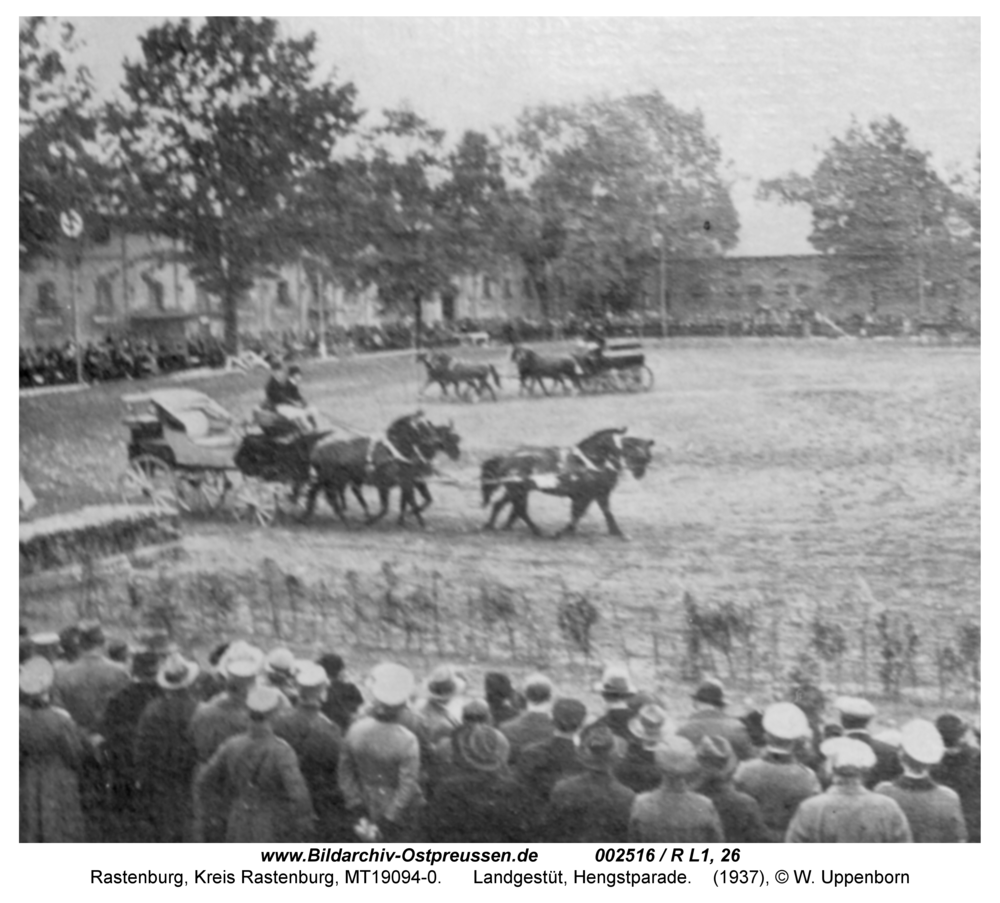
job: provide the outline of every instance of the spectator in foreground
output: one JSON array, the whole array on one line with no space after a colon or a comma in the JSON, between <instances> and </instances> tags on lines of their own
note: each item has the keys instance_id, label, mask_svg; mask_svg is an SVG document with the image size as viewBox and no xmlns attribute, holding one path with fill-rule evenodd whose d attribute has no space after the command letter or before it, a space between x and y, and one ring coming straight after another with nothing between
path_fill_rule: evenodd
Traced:
<instances>
[{"instance_id":1,"label":"spectator in foreground","mask_svg":"<svg viewBox=\"0 0 1000 903\"><path fill-rule=\"evenodd\" d=\"M955 790L960 799L968 834L968 843L979 843L981 839L981 754L979 749L967 741L968 727L958 715L947 713L936 719L936 726L944 743L944 753L940 762L931 768L930 777L938 783Z\"/></svg>"},{"instance_id":2,"label":"spectator in foreground","mask_svg":"<svg viewBox=\"0 0 1000 903\"><path fill-rule=\"evenodd\" d=\"M717 843L724 839L721 822L714 806L709 799L690 790L688 783L699 772L694 746L685 737L673 736L662 741L654 750L654 757L662 775L661 784L657 789L637 796L631 810L628 835L629 841L671 843Z\"/></svg>"},{"instance_id":3,"label":"spectator in foreground","mask_svg":"<svg viewBox=\"0 0 1000 903\"><path fill-rule=\"evenodd\" d=\"M615 736L606 724L595 724L582 730L580 745L580 760L584 771L558 781L552 790L540 839L549 842L603 843L608 842L625 842L628 838L628 826L635 793L616 779L611 772L616 748Z\"/></svg>"},{"instance_id":4,"label":"spectator in foreground","mask_svg":"<svg viewBox=\"0 0 1000 903\"><path fill-rule=\"evenodd\" d=\"M939 763L944 756L944 744L934 724L918 719L905 724L901 734L900 760L904 773L893 782L881 782L874 790L896 801L906 816L915 843L964 843L968 837L958 794L950 788L937 785L930 776L930 768Z\"/></svg>"},{"instance_id":5,"label":"spectator in foreground","mask_svg":"<svg viewBox=\"0 0 1000 903\"><path fill-rule=\"evenodd\" d=\"M875 793L865 787L865 775L876 765L876 755L869 745L862 741L846 737L826 740L820 748L832 777L832 783L826 792L803 800L791 821L784 841L790 843L912 843L912 835L904 813L895 801L886 796Z\"/></svg>"},{"instance_id":6,"label":"spectator in foreground","mask_svg":"<svg viewBox=\"0 0 1000 903\"><path fill-rule=\"evenodd\" d=\"M757 801L748 794L740 792L733 786L732 777L738 763L727 740L721 737L705 736L695 750L700 771L695 788L701 794L711 800L717 811L722 825L724 840L731 843L752 843L769 842L771 837L766 827Z\"/></svg>"},{"instance_id":7,"label":"spectator in foreground","mask_svg":"<svg viewBox=\"0 0 1000 903\"><path fill-rule=\"evenodd\" d=\"M726 703L724 687L719 681L710 679L703 682L692 696L695 711L687 721L678 728L677 734L696 744L706 735L725 737L730 744L737 758L742 761L753 757L754 751L746 727L740 720L726 713Z\"/></svg>"}]
</instances>

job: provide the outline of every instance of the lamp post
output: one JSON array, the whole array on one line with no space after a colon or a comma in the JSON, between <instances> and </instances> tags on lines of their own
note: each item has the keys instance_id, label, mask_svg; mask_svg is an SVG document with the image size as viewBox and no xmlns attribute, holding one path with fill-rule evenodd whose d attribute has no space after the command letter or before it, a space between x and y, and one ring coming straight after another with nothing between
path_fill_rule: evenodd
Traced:
<instances>
[{"instance_id":1,"label":"lamp post","mask_svg":"<svg viewBox=\"0 0 1000 903\"><path fill-rule=\"evenodd\" d=\"M83 384L83 363L81 341L81 332L77 291L77 257L80 251L78 242L82 235L84 226L82 216L75 209L70 209L63 212L60 216L60 227L66 238L67 258L70 280L70 291L73 320L73 326L75 353L76 375L77 384Z\"/></svg>"}]
</instances>

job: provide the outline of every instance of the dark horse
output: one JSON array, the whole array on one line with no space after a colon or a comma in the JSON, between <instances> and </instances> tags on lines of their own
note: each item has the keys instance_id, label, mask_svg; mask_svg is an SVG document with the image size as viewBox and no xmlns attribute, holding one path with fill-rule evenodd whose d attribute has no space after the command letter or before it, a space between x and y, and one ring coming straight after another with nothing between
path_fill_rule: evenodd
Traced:
<instances>
[{"instance_id":1,"label":"dark horse","mask_svg":"<svg viewBox=\"0 0 1000 903\"><path fill-rule=\"evenodd\" d=\"M426 420L421 412L395 420L389 428L385 439L363 438L318 443L311 456L315 477L310 489L307 503L306 518L313 513L317 495L322 490L335 513L345 524L344 493L350 486L366 513L368 509L360 490L363 484L374 485L379 491L380 511L365 518L368 524L378 521L387 513L390 490L397 485L401 489L399 523L403 525L407 510L411 510L422 528L424 523L421 513L432 501L425 479L433 473L432 460L440 450L456 461L460 454L460 439L450 424L446 426L435 425ZM424 505L418 505L413 494L418 490L424 499Z\"/></svg>"},{"instance_id":2,"label":"dark horse","mask_svg":"<svg viewBox=\"0 0 1000 903\"><path fill-rule=\"evenodd\" d=\"M503 493L494 504L485 529L492 529L499 513L508 503L512 509L503 529L509 529L519 517L537 536L542 533L528 515L528 495L533 490L570 498L571 502L571 520L558 535L572 532L592 502L596 501L604 515L610 534L624 538L610 509L609 498L621 475L627 468L637 479L643 476L651 460L653 440L625 436L626 429L605 429L590 436L571 449L523 447L507 455L491 458L483 463L481 473L483 505L489 504L495 491L502 487Z\"/></svg>"},{"instance_id":3,"label":"dark horse","mask_svg":"<svg viewBox=\"0 0 1000 903\"><path fill-rule=\"evenodd\" d=\"M311 477L311 456L317 444L329 435L330 430L276 436L270 433L249 433L245 435L234 457L234 465L245 476L258 478L270 482L292 483L291 499L293 503L297 501L302 489L309 484Z\"/></svg>"},{"instance_id":4,"label":"dark horse","mask_svg":"<svg viewBox=\"0 0 1000 903\"><path fill-rule=\"evenodd\" d=\"M522 394L526 388L531 393L536 382L541 388L544 394L549 394L544 382L546 378L558 383L567 392L566 379L578 390L581 390L580 378L583 374L580 364L574 357L568 355L560 356L544 356L529 348L519 345L513 345L511 352L510 359L516 363L520 381L520 390Z\"/></svg>"},{"instance_id":5,"label":"dark horse","mask_svg":"<svg viewBox=\"0 0 1000 903\"><path fill-rule=\"evenodd\" d=\"M500 377L494 366L488 363L475 363L457 359L444 352L420 352L416 358L425 365L427 372L427 381L421 390L421 394L432 384L437 383L441 387L443 395L447 396L449 386L454 386L457 395L468 391L475 391L480 398L487 391L495 401L497 397L490 383L491 376L497 388L501 387Z\"/></svg>"}]
</instances>

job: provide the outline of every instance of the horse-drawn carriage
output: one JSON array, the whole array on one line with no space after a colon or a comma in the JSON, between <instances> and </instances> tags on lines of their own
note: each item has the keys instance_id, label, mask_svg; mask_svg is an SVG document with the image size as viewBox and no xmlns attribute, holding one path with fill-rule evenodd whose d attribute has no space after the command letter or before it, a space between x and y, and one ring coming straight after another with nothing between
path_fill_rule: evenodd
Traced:
<instances>
[{"instance_id":1,"label":"horse-drawn carriage","mask_svg":"<svg viewBox=\"0 0 1000 903\"><path fill-rule=\"evenodd\" d=\"M224 408L203 393L188 389L169 389L123 396L126 409L125 425L129 427L128 466L118 483L124 502L175 508L190 513L211 513L227 505L236 517L262 524L270 523L277 512L282 488L290 485L295 498L309 479L309 451L328 432L286 433L265 426L241 424Z\"/></svg>"},{"instance_id":2,"label":"horse-drawn carriage","mask_svg":"<svg viewBox=\"0 0 1000 903\"><path fill-rule=\"evenodd\" d=\"M591 348L575 355L583 372L580 381L582 389L587 392L608 391L648 391L653 387L654 377L646 362L642 346L638 339L630 338L607 339L603 346Z\"/></svg>"},{"instance_id":3,"label":"horse-drawn carriage","mask_svg":"<svg viewBox=\"0 0 1000 903\"><path fill-rule=\"evenodd\" d=\"M124 396L127 413L124 423L130 428L129 465L120 479L120 493L127 503L151 504L192 513L211 513L227 507L238 519L269 525L285 502L294 508L301 496L307 499L303 517L311 516L320 491L341 520L345 520L345 492L349 487L371 523L386 514L390 488L401 488L400 523L409 510L422 525L421 511L432 501L426 481L433 473L431 461L439 451L457 460L460 441L452 426L433 425L419 412L399 418L390 425L384 437L332 438L329 430L303 432L269 412L258 409L251 424L238 424L233 416L205 394L184 388ZM377 487L381 508L372 515L361 492L362 484ZM415 492L424 499L417 503Z\"/></svg>"}]
</instances>

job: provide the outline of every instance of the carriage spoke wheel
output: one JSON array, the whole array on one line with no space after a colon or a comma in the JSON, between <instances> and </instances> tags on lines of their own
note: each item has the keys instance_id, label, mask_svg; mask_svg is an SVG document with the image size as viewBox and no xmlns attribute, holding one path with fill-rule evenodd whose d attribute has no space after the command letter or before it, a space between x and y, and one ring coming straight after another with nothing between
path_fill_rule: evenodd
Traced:
<instances>
[{"instance_id":1,"label":"carriage spoke wheel","mask_svg":"<svg viewBox=\"0 0 1000 903\"><path fill-rule=\"evenodd\" d=\"M158 457L149 454L137 456L131 460L127 469L120 479L119 488L123 503L137 505L148 505L165 510L176 510L182 507L179 502L174 472L168 464Z\"/></svg>"},{"instance_id":2,"label":"carriage spoke wheel","mask_svg":"<svg viewBox=\"0 0 1000 903\"><path fill-rule=\"evenodd\" d=\"M188 512L202 514L211 514L219 510L231 485L225 471L205 470L177 474L177 490L181 506Z\"/></svg>"},{"instance_id":3,"label":"carriage spoke wheel","mask_svg":"<svg viewBox=\"0 0 1000 903\"><path fill-rule=\"evenodd\" d=\"M243 482L236 492L233 511L237 520L252 523L258 526L271 526L278 512L277 486L255 478L244 478Z\"/></svg>"}]
</instances>

